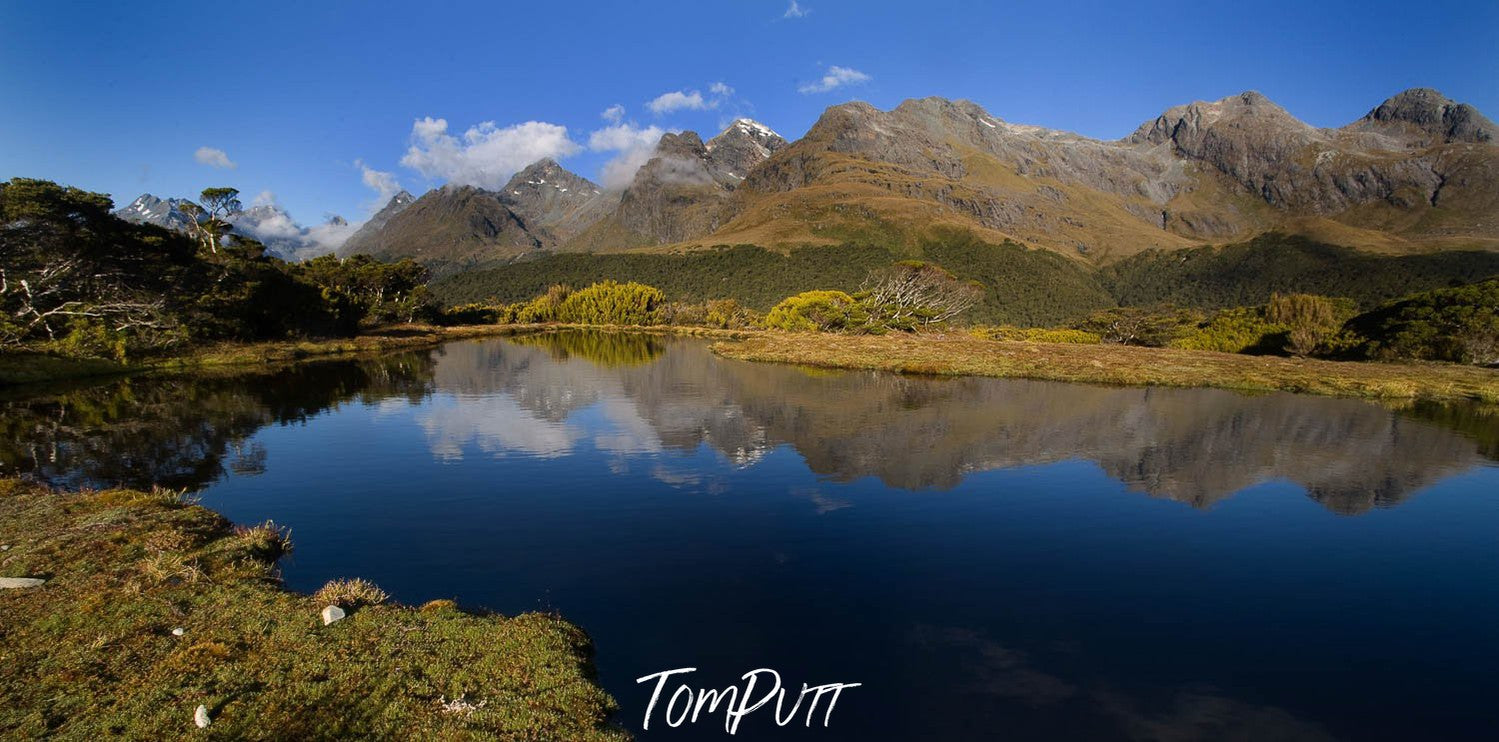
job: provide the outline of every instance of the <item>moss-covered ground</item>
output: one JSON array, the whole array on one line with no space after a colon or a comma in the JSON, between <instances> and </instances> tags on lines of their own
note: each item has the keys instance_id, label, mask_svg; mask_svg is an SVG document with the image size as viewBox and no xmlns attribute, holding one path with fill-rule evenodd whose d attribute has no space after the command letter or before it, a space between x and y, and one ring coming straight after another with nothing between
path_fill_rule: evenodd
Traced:
<instances>
[{"instance_id":1,"label":"moss-covered ground","mask_svg":"<svg viewBox=\"0 0 1499 742\"><path fill-rule=\"evenodd\" d=\"M272 526L239 528L174 492L121 490L58 492L9 478L0 481L0 577L45 577L43 586L0 590L0 738L130 739L350 739L355 738L569 740L622 739L627 735L608 724L616 703L592 679L591 642L581 630L553 614L475 615L445 600L418 607L362 602L384 597L378 590L335 585L319 599L283 590L274 563L287 546L284 534ZM325 627L319 615L324 602L344 595L349 617ZM201 730L193 720L200 704L212 721Z\"/></svg>"}]
</instances>

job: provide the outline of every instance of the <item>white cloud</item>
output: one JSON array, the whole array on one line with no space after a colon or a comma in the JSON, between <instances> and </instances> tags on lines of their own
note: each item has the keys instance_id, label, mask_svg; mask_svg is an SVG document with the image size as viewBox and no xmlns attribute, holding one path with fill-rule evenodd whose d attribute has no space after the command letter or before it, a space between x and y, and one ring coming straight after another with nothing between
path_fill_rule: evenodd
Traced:
<instances>
[{"instance_id":1,"label":"white cloud","mask_svg":"<svg viewBox=\"0 0 1499 742\"><path fill-rule=\"evenodd\" d=\"M721 97L728 97L734 94L734 89L723 82L719 81L711 84L709 89L713 95Z\"/></svg>"},{"instance_id":2,"label":"white cloud","mask_svg":"<svg viewBox=\"0 0 1499 742\"><path fill-rule=\"evenodd\" d=\"M817 81L799 86L798 91L804 94L827 92L840 87L867 82L871 77L863 72L850 68L833 65L829 67L824 75Z\"/></svg>"},{"instance_id":3,"label":"white cloud","mask_svg":"<svg viewBox=\"0 0 1499 742\"><path fill-rule=\"evenodd\" d=\"M802 8L796 0L791 0L790 4L782 17L788 19L803 18L812 12L810 8Z\"/></svg>"},{"instance_id":4,"label":"white cloud","mask_svg":"<svg viewBox=\"0 0 1499 742\"><path fill-rule=\"evenodd\" d=\"M665 93L647 103L647 107L654 113L659 115L685 109L690 110L704 110L715 107L718 103L705 100L699 91L684 92L679 90Z\"/></svg>"},{"instance_id":5,"label":"white cloud","mask_svg":"<svg viewBox=\"0 0 1499 742\"><path fill-rule=\"evenodd\" d=\"M629 185L637 170L652 157L656 145L666 130L657 126L640 127L632 123L623 123L593 131L589 139L589 149L596 152L617 152L616 156L603 166L600 177L601 182L606 188L619 189Z\"/></svg>"},{"instance_id":6,"label":"white cloud","mask_svg":"<svg viewBox=\"0 0 1499 742\"><path fill-rule=\"evenodd\" d=\"M311 249L304 247L299 256L304 259L310 257L331 252L342 246L349 237L362 226L364 222L352 223L341 220L331 219L327 222L307 229L305 237L310 244Z\"/></svg>"},{"instance_id":7,"label":"white cloud","mask_svg":"<svg viewBox=\"0 0 1499 742\"><path fill-rule=\"evenodd\" d=\"M251 206L259 206L274 205L276 201L276 196L271 190L264 190L255 196L251 201Z\"/></svg>"},{"instance_id":8,"label":"white cloud","mask_svg":"<svg viewBox=\"0 0 1499 742\"><path fill-rule=\"evenodd\" d=\"M499 189L515 172L536 161L547 157L558 159L577 153L580 147L568 137L566 127L545 122L531 121L501 128L493 122L484 122L465 131L461 138L449 134L447 120L428 117L414 121L411 135L412 143L400 163L428 177L441 178L449 183Z\"/></svg>"},{"instance_id":9,"label":"white cloud","mask_svg":"<svg viewBox=\"0 0 1499 742\"><path fill-rule=\"evenodd\" d=\"M194 154L195 161L201 164L220 169L235 169L238 165L230 160L227 154L224 150L204 146L197 149Z\"/></svg>"},{"instance_id":10,"label":"white cloud","mask_svg":"<svg viewBox=\"0 0 1499 742\"><path fill-rule=\"evenodd\" d=\"M354 164L361 171L362 183L377 193L377 202L374 208L382 208L393 197L402 190L398 180L394 173L375 170L361 160L356 160Z\"/></svg>"},{"instance_id":11,"label":"white cloud","mask_svg":"<svg viewBox=\"0 0 1499 742\"><path fill-rule=\"evenodd\" d=\"M617 124L621 122L625 114L625 109L623 105L619 104L614 104L602 111L600 115L601 118L612 123Z\"/></svg>"}]
</instances>

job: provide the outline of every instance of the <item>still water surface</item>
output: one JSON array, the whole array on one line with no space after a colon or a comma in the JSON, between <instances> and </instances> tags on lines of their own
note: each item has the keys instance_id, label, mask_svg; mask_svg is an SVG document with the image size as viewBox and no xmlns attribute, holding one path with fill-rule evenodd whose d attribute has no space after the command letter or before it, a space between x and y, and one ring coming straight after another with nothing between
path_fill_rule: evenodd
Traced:
<instances>
[{"instance_id":1,"label":"still water surface","mask_svg":"<svg viewBox=\"0 0 1499 742\"><path fill-rule=\"evenodd\" d=\"M242 523L272 519L293 529L296 551L282 564L289 587L311 591L332 577L366 576L408 604L441 597L500 611L557 610L593 636L601 681L623 705L619 721L638 733L651 688L634 679L670 668L697 667L691 685L726 687L752 668L776 668L790 685L849 682L828 727L776 729L768 712L747 717L735 738L878 739L1342 739L1483 738L1499 725L1499 418L1475 409L1430 407L1393 411L1360 401L1219 391L1097 387L1013 380L909 378L876 373L820 371L719 360L698 340L566 332L542 337L472 341L371 361L310 364L278 372L135 379L28 393L0 401L3 468L65 485L158 482L201 490L205 504ZM656 713L646 739L725 739L722 717L671 730Z\"/></svg>"}]
</instances>

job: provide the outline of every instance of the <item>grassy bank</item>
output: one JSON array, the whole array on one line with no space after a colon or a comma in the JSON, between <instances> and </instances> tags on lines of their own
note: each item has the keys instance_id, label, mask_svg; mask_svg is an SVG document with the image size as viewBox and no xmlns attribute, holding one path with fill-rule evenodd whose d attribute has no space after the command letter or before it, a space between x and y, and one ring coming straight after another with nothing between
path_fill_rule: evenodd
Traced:
<instances>
[{"instance_id":1,"label":"grassy bank","mask_svg":"<svg viewBox=\"0 0 1499 742\"><path fill-rule=\"evenodd\" d=\"M687 335L714 338L735 338L745 336L748 332L682 326L632 327L557 324L533 325L476 325L449 327L426 325L404 325L380 329L352 338L325 340L222 344L124 364L97 358L78 358L37 353L0 353L0 386L136 373L160 370L185 370L243 365L274 365L310 360L368 355L400 350L433 347L447 341L477 337L513 335L569 329L586 329Z\"/></svg>"},{"instance_id":2,"label":"grassy bank","mask_svg":"<svg viewBox=\"0 0 1499 742\"><path fill-rule=\"evenodd\" d=\"M882 370L904 373L1006 377L1109 384L1213 387L1257 391L1285 391L1335 396L1387 399L1473 400L1499 405L1499 371L1454 365L1341 362L1102 344L1076 345L982 340L966 336L906 335L864 336L803 333L761 333L736 341L720 342L713 347L721 356L743 360L788 363L815 367Z\"/></svg>"},{"instance_id":3,"label":"grassy bank","mask_svg":"<svg viewBox=\"0 0 1499 742\"><path fill-rule=\"evenodd\" d=\"M46 577L44 586L0 590L0 737L178 739L194 734L225 738L383 738L622 739L626 735L605 725L616 704L591 678L591 644L584 633L556 616L536 614L509 617L465 614L446 600L416 608L381 603L360 608L341 621L324 627L318 613L327 601L284 591L274 576L274 562L284 547L273 528L236 529L216 514L168 492L106 491L61 494L9 479L0 484L0 577ZM193 718L198 705L206 706L212 723L199 733Z\"/></svg>"},{"instance_id":4,"label":"grassy bank","mask_svg":"<svg viewBox=\"0 0 1499 742\"><path fill-rule=\"evenodd\" d=\"M178 354L150 357L127 363L118 363L98 358L80 358L29 352L0 354L0 386L161 370L175 370L240 365L289 363L308 359L342 357L433 346L449 340L475 336L508 334L525 330L524 328L491 326L446 328L426 325L402 325L372 331L356 337L323 340L228 343L186 350Z\"/></svg>"},{"instance_id":5,"label":"grassy bank","mask_svg":"<svg viewBox=\"0 0 1499 742\"><path fill-rule=\"evenodd\" d=\"M897 334L874 336L719 329L685 326L650 327L562 324L448 326L406 325L343 340L225 345L130 365L112 364L106 361L38 356L0 355L0 385L156 370L179 370L253 364L267 365L429 347L454 339L525 334L577 329L702 337L719 341L714 348L721 356L743 360L790 363L812 367L883 370L904 373L986 376L1129 385L1198 386L1257 391L1279 391L1379 399L1474 400L1499 405L1499 371L1439 363L1340 362L1108 344L1081 345L983 340L966 335Z\"/></svg>"}]
</instances>

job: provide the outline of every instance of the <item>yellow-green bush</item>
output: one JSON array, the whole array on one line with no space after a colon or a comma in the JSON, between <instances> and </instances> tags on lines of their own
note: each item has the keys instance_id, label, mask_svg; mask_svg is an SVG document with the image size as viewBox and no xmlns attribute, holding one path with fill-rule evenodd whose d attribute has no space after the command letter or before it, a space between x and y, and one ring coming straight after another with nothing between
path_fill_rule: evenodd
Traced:
<instances>
[{"instance_id":1,"label":"yellow-green bush","mask_svg":"<svg viewBox=\"0 0 1499 742\"><path fill-rule=\"evenodd\" d=\"M546 293L531 300L515 307L513 321L521 323L541 323L561 321L561 307L573 293L570 287L561 284L551 286Z\"/></svg>"},{"instance_id":2,"label":"yellow-green bush","mask_svg":"<svg viewBox=\"0 0 1499 742\"><path fill-rule=\"evenodd\" d=\"M1268 321L1263 307L1238 307L1217 312L1208 322L1204 323L1187 335L1173 342L1171 347L1232 353L1266 353L1277 352L1284 344L1285 335L1289 330L1288 326Z\"/></svg>"},{"instance_id":3,"label":"yellow-green bush","mask_svg":"<svg viewBox=\"0 0 1499 742\"><path fill-rule=\"evenodd\" d=\"M836 332L849 330L862 326L868 318L857 301L847 293L840 291L808 291L782 300L766 316L763 323L766 328L794 331L813 331Z\"/></svg>"},{"instance_id":4,"label":"yellow-green bush","mask_svg":"<svg viewBox=\"0 0 1499 742\"><path fill-rule=\"evenodd\" d=\"M556 319L563 322L591 324L641 325L656 325L662 323L666 298L663 292L656 288L635 282L620 283L611 280L593 284L568 295L557 305Z\"/></svg>"},{"instance_id":5,"label":"yellow-green bush","mask_svg":"<svg viewBox=\"0 0 1499 742\"><path fill-rule=\"evenodd\" d=\"M986 339L1008 341L1075 344L1097 344L1102 342L1101 335L1087 331L1065 328L1023 328L1006 325L994 327L977 327L970 331L974 336Z\"/></svg>"}]
</instances>

